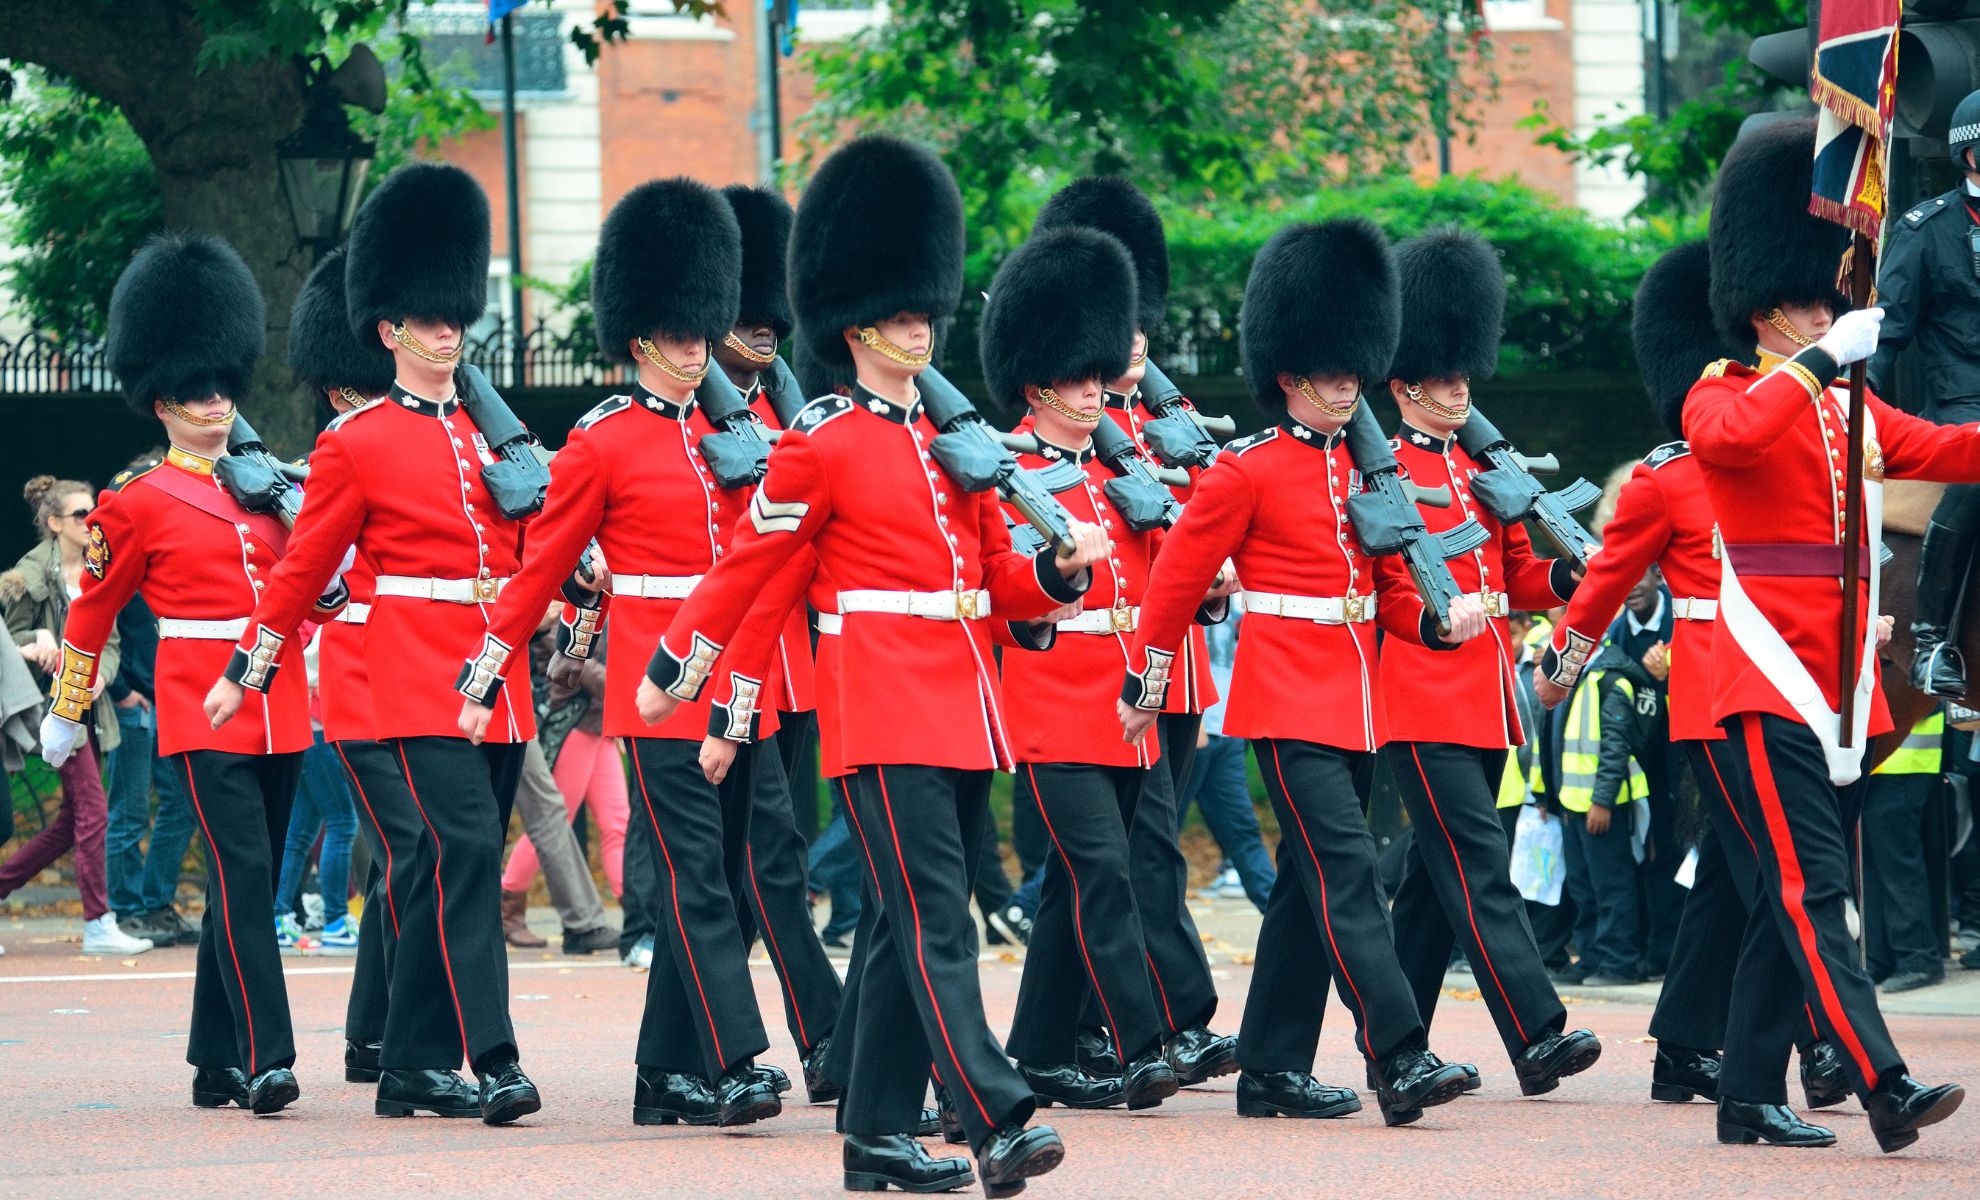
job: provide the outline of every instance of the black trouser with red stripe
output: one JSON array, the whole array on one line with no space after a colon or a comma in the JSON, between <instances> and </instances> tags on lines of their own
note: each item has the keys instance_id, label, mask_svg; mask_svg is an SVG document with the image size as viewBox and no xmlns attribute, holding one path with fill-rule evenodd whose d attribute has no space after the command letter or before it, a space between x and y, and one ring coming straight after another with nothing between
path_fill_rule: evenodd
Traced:
<instances>
[{"instance_id":1,"label":"black trouser with red stripe","mask_svg":"<svg viewBox=\"0 0 1980 1200\"><path fill-rule=\"evenodd\" d=\"M1696 783L1704 821L1696 847L1698 861L1692 886L1686 898L1670 963L1648 1031L1658 1041L1705 1052L1726 1047L1728 1013L1732 1001L1734 973L1753 895L1753 849L1738 835L1728 843L1719 832L1721 824L1731 824L1723 769L1713 754L1720 744L1687 739L1680 742Z\"/></svg>"},{"instance_id":2,"label":"black trouser with red stripe","mask_svg":"<svg viewBox=\"0 0 1980 1200\"><path fill-rule=\"evenodd\" d=\"M866 1135L901 1133L917 1126L931 1052L937 1077L948 1091L973 1147L980 1148L997 1127L1028 1121L1036 1102L987 1026L978 976L976 928L969 912L970 880L988 818L989 771L908 765L860 766L853 810L878 878L879 901L859 982L853 1066L839 1115L846 1133ZM917 1028L926 1046L904 1034Z\"/></svg>"},{"instance_id":3,"label":"black trouser with red stripe","mask_svg":"<svg viewBox=\"0 0 1980 1200\"><path fill-rule=\"evenodd\" d=\"M211 1069L237 1067L252 1075L295 1063L295 1046L284 977L272 917L275 883L301 763L301 753L255 755L199 750L174 754L175 768L185 776L195 819L206 845L209 865L206 904L198 945L187 1063Z\"/></svg>"},{"instance_id":4,"label":"black trouser with red stripe","mask_svg":"<svg viewBox=\"0 0 1980 1200\"><path fill-rule=\"evenodd\" d=\"M359 832L365 838L371 861L360 925L359 946L345 1026L346 1038L361 1043L383 1042L389 1007L389 996L399 934L400 910L405 907L414 885L418 848L423 828L394 748L388 743L353 739L330 743L346 771L356 802ZM459 1031L450 1005L428 1003L419 1006L419 1015L426 1026L412 1040L420 1046L445 1048Z\"/></svg>"},{"instance_id":5,"label":"black trouser with red stripe","mask_svg":"<svg viewBox=\"0 0 1980 1200\"><path fill-rule=\"evenodd\" d=\"M777 754L781 761L791 798L794 825L805 848L820 834L816 788L819 780L818 761L816 752L817 710L788 711L779 709L778 715Z\"/></svg>"},{"instance_id":6,"label":"black trouser with red stripe","mask_svg":"<svg viewBox=\"0 0 1980 1200\"><path fill-rule=\"evenodd\" d=\"M1031 787L1050 850L1006 1050L1020 1062L1040 1065L1074 1063L1081 1002L1090 986L1103 1021L1127 1063L1158 1050L1169 1032L1157 1012L1130 869L1128 835L1148 771L1138 767L1024 763L1017 774Z\"/></svg>"},{"instance_id":7,"label":"black trouser with red stripe","mask_svg":"<svg viewBox=\"0 0 1980 1200\"><path fill-rule=\"evenodd\" d=\"M823 1065L826 1076L844 1089L851 1077L856 1032L859 986L870 944L871 931L878 909L874 888L876 878L873 858L853 803L854 775L829 778L828 783L846 812L849 830L860 848L862 866L860 915L853 934L836 1025L846 1035L835 1038L828 1049ZM920 1037L917 1025L913 1036Z\"/></svg>"},{"instance_id":8,"label":"black trouser with red stripe","mask_svg":"<svg viewBox=\"0 0 1980 1200\"><path fill-rule=\"evenodd\" d=\"M699 766L699 741L642 737L631 739L639 806L656 834L659 926L635 1057L639 1066L698 1075L712 1083L766 1050L768 1043L756 1000L739 919L743 907L754 781L761 764L758 745L742 745L721 785L709 784Z\"/></svg>"},{"instance_id":9,"label":"black trouser with red stripe","mask_svg":"<svg viewBox=\"0 0 1980 1200\"><path fill-rule=\"evenodd\" d=\"M841 982L812 926L808 889L808 859L805 842L794 824L793 799L782 755L784 730L757 749L745 857L746 902L737 909L745 948L762 935L779 981L788 1028L801 1054L807 1054L834 1031L841 999ZM805 798L816 808L815 796Z\"/></svg>"},{"instance_id":10,"label":"black trouser with red stripe","mask_svg":"<svg viewBox=\"0 0 1980 1200\"><path fill-rule=\"evenodd\" d=\"M1255 1072L1312 1071L1330 980L1356 1018L1355 1049L1372 1061L1426 1043L1410 984L1400 965L1380 883L1375 846L1363 808L1375 769L1375 754L1349 751L1298 740L1256 739L1252 746L1279 823L1278 875L1263 916L1253 977L1239 1036L1238 1055L1244 1069Z\"/></svg>"},{"instance_id":11,"label":"black trouser with red stripe","mask_svg":"<svg viewBox=\"0 0 1980 1200\"><path fill-rule=\"evenodd\" d=\"M1462 946L1509 1057L1564 1027L1565 1011L1539 956L1519 892L1511 885L1508 846L1496 808L1496 792L1508 752L1445 743L1395 742L1382 748L1415 832L1391 912L1398 956L1415 995L1418 1013L1426 1030L1430 1027L1453 945Z\"/></svg>"},{"instance_id":12,"label":"black trouser with red stripe","mask_svg":"<svg viewBox=\"0 0 1980 1200\"><path fill-rule=\"evenodd\" d=\"M1178 799L1189 776L1202 719L1200 714L1161 714L1156 721L1162 759L1148 770L1129 831L1131 876L1159 1012L1168 1035L1210 1022L1219 1001L1202 941L1186 903L1188 865L1179 847L1180 815ZM1088 1018L1100 1019L1095 1004L1087 1003Z\"/></svg>"},{"instance_id":13,"label":"black trouser with red stripe","mask_svg":"<svg viewBox=\"0 0 1980 1200\"><path fill-rule=\"evenodd\" d=\"M1853 802L1861 781L1839 792L1830 782L1825 756L1814 734L1803 723L1769 714L1744 713L1721 722L1729 739L1712 747L1724 771L1734 824L1756 853L1759 898L1746 926L1735 980L1720 1094L1752 1102L1785 1103L1783 1076L1787 1048L1802 1022L1782 1026L1780 1016L1806 1001L1823 1036L1834 1043L1860 1096L1905 1066L1879 1012L1873 983L1857 964L1857 948L1846 927L1844 902L1850 891L1848 836L1856 815Z\"/></svg>"},{"instance_id":14,"label":"black trouser with red stripe","mask_svg":"<svg viewBox=\"0 0 1980 1200\"><path fill-rule=\"evenodd\" d=\"M392 964L391 996L380 1060L385 1069L453 1070L465 1063L479 1071L519 1056L509 1012L507 949L500 928L499 882L506 831L525 747L519 743L475 745L460 737L426 736L391 739L420 831L405 893L398 904L399 938ZM391 806L372 796L373 808L382 823Z\"/></svg>"}]
</instances>

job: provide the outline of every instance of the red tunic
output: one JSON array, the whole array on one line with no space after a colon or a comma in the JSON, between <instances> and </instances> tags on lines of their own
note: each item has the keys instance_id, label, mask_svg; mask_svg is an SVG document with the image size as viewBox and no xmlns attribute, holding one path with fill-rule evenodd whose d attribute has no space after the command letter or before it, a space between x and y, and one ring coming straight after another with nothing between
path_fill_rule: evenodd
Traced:
<instances>
[{"instance_id":1,"label":"red tunic","mask_svg":"<svg viewBox=\"0 0 1980 1200\"><path fill-rule=\"evenodd\" d=\"M1123 618L1108 622L1121 628L1102 633L1059 631L1049 649L1042 652L1006 651L1002 657L1004 691L1013 753L1019 763L1075 763L1111 766L1150 766L1160 757L1159 740L1152 729L1134 746L1122 741L1115 706L1117 683L1126 665L1133 634L1123 617L1141 603L1162 536L1160 531L1134 532L1122 521L1102 490L1114 474L1090 448L1078 452L1047 446L1048 454L1019 454L1019 466L1033 470L1071 461L1081 469L1080 483L1055 494L1073 518L1102 526L1114 543L1108 561L1094 565L1092 584L1081 600L1085 612L1121 611Z\"/></svg>"},{"instance_id":2,"label":"red tunic","mask_svg":"<svg viewBox=\"0 0 1980 1200\"><path fill-rule=\"evenodd\" d=\"M1599 645L1628 593L1652 563L1657 563L1675 600L1717 602L1721 571L1714 545L1712 512L1697 461L1684 441L1658 447L1637 466L1621 490L1613 516L1601 533L1601 545L1562 620L1555 625L1551 645L1557 654L1568 649L1570 634L1591 648ZM1675 621L1668 682L1671 738L1681 740L1717 740L1724 734L1711 717L1711 693L1713 620L1681 617Z\"/></svg>"},{"instance_id":3,"label":"red tunic","mask_svg":"<svg viewBox=\"0 0 1980 1200\"><path fill-rule=\"evenodd\" d=\"M1213 466L1199 477L1183 518L1167 537L1146 598L1132 662L1135 671L1144 670L1146 650L1173 651L1182 643L1193 612L1219 567L1230 557L1246 590L1302 597L1371 597L1381 581L1360 549L1346 516L1346 501L1357 489L1359 477L1341 436L1329 438L1289 419L1280 426L1231 443ZM1235 737L1293 739L1358 751L1372 751L1387 740L1387 719L1377 673L1376 621L1396 639L1420 642L1416 611L1391 601L1392 581L1375 602L1375 620L1336 624L1247 610L1234 665L1223 731Z\"/></svg>"},{"instance_id":4,"label":"red tunic","mask_svg":"<svg viewBox=\"0 0 1980 1200\"><path fill-rule=\"evenodd\" d=\"M522 525L499 514L479 476L492 454L475 424L454 399L437 404L395 388L392 395L340 417L321 434L311 455L311 486L285 558L271 576L240 647L251 650L261 628L286 639L292 633L352 545L378 575L453 580L505 580L518 568ZM373 705L375 738L457 736L462 697L453 687L461 664L460 647L480 643L495 608L492 603L458 603L406 596L376 595L363 638L365 668ZM534 737L536 725L525 671L499 691L486 740L517 743Z\"/></svg>"},{"instance_id":5,"label":"red tunic","mask_svg":"<svg viewBox=\"0 0 1980 1200\"><path fill-rule=\"evenodd\" d=\"M1506 611L1490 618L1486 633L1448 652L1417 645L1385 645L1379 677L1388 707L1390 737L1395 741L1446 743L1498 750L1524 743L1517 707L1514 665L1517 646L1510 634ZM1427 529L1433 533L1456 527L1468 516L1478 521L1491 537L1475 551L1447 561L1459 591L1506 593L1512 610L1545 610L1565 602L1575 591L1567 562L1536 557L1523 525L1505 526L1471 498L1467 484L1481 466L1455 441L1404 424L1394 452L1405 476L1423 487L1447 487L1452 503L1446 508L1419 506ZM1399 556L1382 556L1375 561L1384 608L1394 603L1412 628L1420 622L1424 607Z\"/></svg>"},{"instance_id":6,"label":"red tunic","mask_svg":"<svg viewBox=\"0 0 1980 1200\"><path fill-rule=\"evenodd\" d=\"M725 490L715 482L697 448L701 438L715 431L698 404L675 405L638 386L633 394L608 398L580 420L551 464L552 480L544 510L531 522L523 564L495 607L489 630L507 645L525 645L590 541L596 538L607 570L614 576L703 577L725 553L738 516L749 503L750 490ZM682 599L608 594L604 600L610 640L625 650L607 655L604 735L700 741L711 732L711 703L731 701L733 681L728 669L718 671L718 686L655 727L641 721L634 701L645 657L682 604ZM775 708L767 690L760 697L762 737L776 730ZM761 666L743 666L747 653L734 657L739 672L761 684L765 673ZM527 674L526 655L509 657L510 678ZM478 638L455 646L462 658L479 651ZM772 638L753 657L768 665Z\"/></svg>"},{"instance_id":7,"label":"red tunic","mask_svg":"<svg viewBox=\"0 0 1980 1200\"><path fill-rule=\"evenodd\" d=\"M841 593L863 591L958 595L987 589L992 611L984 619L943 620L879 611L846 611L837 670L843 765L910 764L968 769L1010 768L988 622L1036 618L1078 596L1049 559L1036 563L1012 551L995 492L971 494L960 489L927 449L937 434L918 403L903 411L858 388L853 399L830 397L815 402L777 445L734 549L677 613L648 672L668 685L691 650L723 647L742 623L750 601L762 594L764 610L795 596L804 585L801 577L787 591L769 586L807 543Z\"/></svg>"},{"instance_id":8,"label":"red tunic","mask_svg":"<svg viewBox=\"0 0 1980 1200\"><path fill-rule=\"evenodd\" d=\"M1847 410L1847 390L1831 386L1837 371L1827 354L1811 349L1764 375L1735 361L1719 364L1691 389L1684 407L1684 430L1697 458L1723 543L1729 547L1766 543L1812 547L1841 545ZM1781 576L1741 570L1741 586L1817 682L1831 711L1839 705L1840 576ZM1980 425L1941 426L1910 416L1870 395L1865 400L1877 443L1877 453L1866 452L1866 470L1880 463L1885 477L1960 482L1980 481ZM1734 640L1720 620L1713 639L1712 717L1715 721L1744 712L1764 712L1799 721L1794 709ZM1868 733L1875 735L1893 727L1881 689L1875 689ZM1870 620L1865 556L1863 617Z\"/></svg>"},{"instance_id":9,"label":"red tunic","mask_svg":"<svg viewBox=\"0 0 1980 1200\"><path fill-rule=\"evenodd\" d=\"M90 519L93 543L86 564L81 596L70 606L62 640L84 654L99 656L120 611L136 592L161 620L235 621L247 617L281 557L282 529L272 517L247 514L214 480L209 462L174 451L165 463L103 492ZM205 697L233 654L230 638L161 637L155 665L155 707L158 723L158 753L168 755L199 749L248 754L297 752L311 745L306 674L300 645L284 646L270 691L249 696L235 719L219 731L212 730L203 708ZM197 489L206 507L197 507L168 489ZM317 590L303 605L313 610Z\"/></svg>"},{"instance_id":10,"label":"red tunic","mask_svg":"<svg viewBox=\"0 0 1980 1200\"><path fill-rule=\"evenodd\" d=\"M807 613L804 606L796 605L791 611L779 642L776 670L781 683L779 710L790 712L810 711L818 707L819 682L814 664ZM783 429L775 409L759 382L749 393L751 410L772 430Z\"/></svg>"}]
</instances>

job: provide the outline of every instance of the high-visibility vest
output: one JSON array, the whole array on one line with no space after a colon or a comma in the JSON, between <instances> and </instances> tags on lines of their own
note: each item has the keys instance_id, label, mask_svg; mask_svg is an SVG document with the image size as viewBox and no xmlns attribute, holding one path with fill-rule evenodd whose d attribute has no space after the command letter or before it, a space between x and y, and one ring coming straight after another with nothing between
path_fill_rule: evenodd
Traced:
<instances>
[{"instance_id":1,"label":"high-visibility vest","mask_svg":"<svg viewBox=\"0 0 1980 1200\"><path fill-rule=\"evenodd\" d=\"M1607 672L1597 671L1585 676L1573 696L1562 734L1559 800L1564 809L1574 812L1587 812L1592 805L1601 747L1600 685ZM1648 794L1647 779L1633 754L1628 762L1628 779L1614 801L1616 807ZM1627 677L1619 677L1615 686L1634 702L1636 689Z\"/></svg>"},{"instance_id":2,"label":"high-visibility vest","mask_svg":"<svg viewBox=\"0 0 1980 1200\"><path fill-rule=\"evenodd\" d=\"M1873 775L1938 774L1942 769L1945 716L1942 706L1916 724L1907 735L1899 748L1873 770Z\"/></svg>"},{"instance_id":3,"label":"high-visibility vest","mask_svg":"<svg viewBox=\"0 0 1980 1200\"><path fill-rule=\"evenodd\" d=\"M1502 809L1522 806L1528 797L1526 783L1519 766L1517 752L1509 752L1499 785L1495 807Z\"/></svg>"}]
</instances>

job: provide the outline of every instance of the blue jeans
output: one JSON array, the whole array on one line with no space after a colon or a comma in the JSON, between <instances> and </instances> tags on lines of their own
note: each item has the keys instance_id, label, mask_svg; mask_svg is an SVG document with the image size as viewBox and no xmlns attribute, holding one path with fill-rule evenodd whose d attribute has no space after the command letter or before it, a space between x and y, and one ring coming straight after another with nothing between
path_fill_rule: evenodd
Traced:
<instances>
[{"instance_id":1,"label":"blue jeans","mask_svg":"<svg viewBox=\"0 0 1980 1200\"><path fill-rule=\"evenodd\" d=\"M858 923L861 910L861 855L853 842L837 781L831 781L833 793L833 817L810 847L808 865L810 886L813 891L828 893L831 903L831 915L820 936L838 941L848 935Z\"/></svg>"},{"instance_id":2,"label":"blue jeans","mask_svg":"<svg viewBox=\"0 0 1980 1200\"><path fill-rule=\"evenodd\" d=\"M1263 912L1276 878L1276 871L1263 843L1262 833L1252 801L1245 770L1247 742L1241 739L1212 734L1197 752L1180 806L1185 819L1191 802L1199 807L1205 824L1230 863L1235 867L1249 900Z\"/></svg>"},{"instance_id":3,"label":"blue jeans","mask_svg":"<svg viewBox=\"0 0 1980 1200\"><path fill-rule=\"evenodd\" d=\"M288 828L280 878L276 892L275 916L296 910L310 850L320 829L324 834L319 870L326 926L341 920L348 912L352 847L356 832L355 809L345 773L335 752L325 744L321 731L315 731L313 745L304 752L301 774Z\"/></svg>"},{"instance_id":4,"label":"blue jeans","mask_svg":"<svg viewBox=\"0 0 1980 1200\"><path fill-rule=\"evenodd\" d=\"M105 781L109 808L106 844L108 901L113 912L131 915L169 907L175 898L182 866L194 829L194 819L186 793L186 780L155 752L156 717L149 708L116 708L122 743L109 754ZM154 787L159 801L154 821L151 798ZM151 835L149 852L140 848L148 829Z\"/></svg>"}]
</instances>

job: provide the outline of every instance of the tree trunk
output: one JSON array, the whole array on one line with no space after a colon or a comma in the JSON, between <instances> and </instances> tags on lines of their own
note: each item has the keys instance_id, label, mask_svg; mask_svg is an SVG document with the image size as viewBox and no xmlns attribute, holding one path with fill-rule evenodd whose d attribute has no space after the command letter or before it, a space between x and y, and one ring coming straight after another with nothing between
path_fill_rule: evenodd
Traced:
<instances>
[{"instance_id":1,"label":"tree trunk","mask_svg":"<svg viewBox=\"0 0 1980 1200\"><path fill-rule=\"evenodd\" d=\"M288 457L305 451L315 434L315 403L296 383L285 361L289 309L311 264L308 252L298 245L278 180L275 143L298 126L302 113L301 76L293 62L270 60L198 67L198 55L206 35L183 0L7 0L0 26L0 57L41 65L117 106L147 148L157 177L166 228L209 232L224 238L239 252L263 290L269 313L269 338L250 397L237 398L273 449Z\"/></svg>"}]
</instances>

